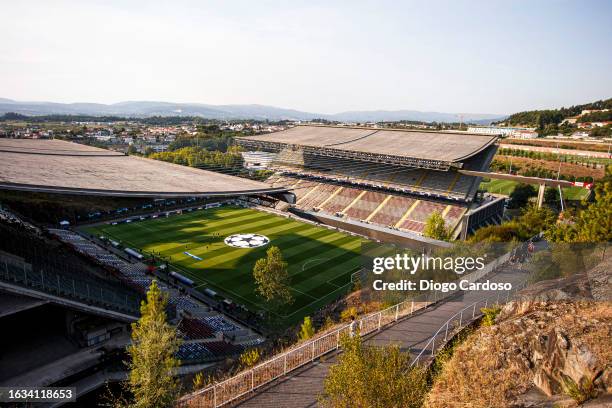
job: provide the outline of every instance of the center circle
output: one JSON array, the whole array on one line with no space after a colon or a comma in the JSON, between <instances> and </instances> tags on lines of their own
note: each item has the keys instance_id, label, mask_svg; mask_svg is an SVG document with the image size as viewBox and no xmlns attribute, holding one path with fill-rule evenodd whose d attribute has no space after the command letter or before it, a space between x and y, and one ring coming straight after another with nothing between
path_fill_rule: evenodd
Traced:
<instances>
[{"instance_id":1,"label":"center circle","mask_svg":"<svg viewBox=\"0 0 612 408\"><path fill-rule=\"evenodd\" d=\"M257 234L248 233L246 234L237 234L231 235L225 238L224 241L225 244L236 248L255 248L267 245L271 241L265 236Z\"/></svg>"}]
</instances>

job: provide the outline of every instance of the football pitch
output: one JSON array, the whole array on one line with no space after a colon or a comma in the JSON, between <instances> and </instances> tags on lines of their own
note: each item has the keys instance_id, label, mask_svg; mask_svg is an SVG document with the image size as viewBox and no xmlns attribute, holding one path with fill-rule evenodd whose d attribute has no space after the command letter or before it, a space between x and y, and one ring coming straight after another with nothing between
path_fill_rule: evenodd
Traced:
<instances>
[{"instance_id":1,"label":"football pitch","mask_svg":"<svg viewBox=\"0 0 612 408\"><path fill-rule=\"evenodd\" d=\"M170 264L182 274L195 282L194 287L200 291L209 288L245 306L252 311L266 310L266 305L256 294L252 270L257 259L264 257L270 245L279 247L288 266L294 303L284 309L279 317L295 323L348 291L351 274L359 269L361 244L364 239L330 229L256 210L236 207L219 207L141 221L111 225L105 224L86 228L87 233L103 235L120 242L127 247L157 253L169 259ZM223 239L234 234L261 234L271 241L266 245L255 248L238 248L227 245Z\"/></svg>"}]
</instances>

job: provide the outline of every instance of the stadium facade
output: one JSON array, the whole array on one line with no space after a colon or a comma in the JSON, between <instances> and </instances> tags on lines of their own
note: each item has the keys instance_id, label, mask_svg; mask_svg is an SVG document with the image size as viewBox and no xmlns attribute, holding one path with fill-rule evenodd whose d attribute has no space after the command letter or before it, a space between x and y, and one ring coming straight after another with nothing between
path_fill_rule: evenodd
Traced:
<instances>
[{"instance_id":1,"label":"stadium facade","mask_svg":"<svg viewBox=\"0 0 612 408\"><path fill-rule=\"evenodd\" d=\"M288 188L296 194L294 210L346 229L362 230L366 223L407 234L414 239L421 239L427 218L434 212L440 212L453 238L464 238L481 226L500 222L503 215L503 200L491 197L484 198L477 195L481 178L460 173L459 170L487 171L497 149L497 136L458 132L445 132L397 130L358 127L301 125L280 132L238 138L237 143L249 151L244 154L245 167L265 167L276 172L267 181L277 188ZM265 163L256 162L261 157L266 157Z\"/></svg>"}]
</instances>

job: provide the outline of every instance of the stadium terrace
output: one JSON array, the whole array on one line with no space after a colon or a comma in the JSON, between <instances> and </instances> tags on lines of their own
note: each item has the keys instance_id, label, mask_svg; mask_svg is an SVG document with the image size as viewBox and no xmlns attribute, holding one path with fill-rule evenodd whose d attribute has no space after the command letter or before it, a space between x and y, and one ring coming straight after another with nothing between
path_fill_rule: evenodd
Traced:
<instances>
[{"instance_id":1,"label":"stadium terrace","mask_svg":"<svg viewBox=\"0 0 612 408\"><path fill-rule=\"evenodd\" d=\"M280 151L287 148L298 148L310 154L407 166L414 166L439 170L447 170L452 167L462 168L465 161L485 150L497 140L497 136L470 133L417 131L407 130L387 130L371 128L362 128L330 126L297 126L287 130L268 134L240 138L239 144L248 147L270 149Z\"/></svg>"},{"instance_id":2,"label":"stadium terrace","mask_svg":"<svg viewBox=\"0 0 612 408\"><path fill-rule=\"evenodd\" d=\"M457 132L446 132L398 130L358 127L300 125L286 130L263 135L237 137L237 143L250 151L243 153L246 168L275 170L275 174L266 181L276 187L287 187L296 194L297 200L294 208L302 211L322 222L331 222L345 229L355 223L380 225L391 230L415 234L417 238L423 234L426 219L435 211L442 215L453 238L463 238L481 226L500 222L504 200L477 195L481 178L461 172L466 170L487 171L497 149L496 136Z\"/></svg>"}]
</instances>

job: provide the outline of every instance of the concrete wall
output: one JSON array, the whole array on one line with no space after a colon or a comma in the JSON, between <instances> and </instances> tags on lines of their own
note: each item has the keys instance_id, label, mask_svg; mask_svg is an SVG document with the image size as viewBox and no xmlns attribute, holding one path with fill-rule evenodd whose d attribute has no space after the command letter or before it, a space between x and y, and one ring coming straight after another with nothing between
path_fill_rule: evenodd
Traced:
<instances>
[{"instance_id":1,"label":"concrete wall","mask_svg":"<svg viewBox=\"0 0 612 408\"><path fill-rule=\"evenodd\" d=\"M431 239L414 234L410 234L399 231L373 228L373 226L364 223L353 221L346 221L336 217L321 213L309 212L301 211L295 208L291 208L290 212L307 219L367 237L373 240L380 241L386 243L393 243L405 247L426 252L437 248L450 246L451 244L441 241Z\"/></svg>"}]
</instances>

